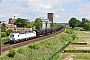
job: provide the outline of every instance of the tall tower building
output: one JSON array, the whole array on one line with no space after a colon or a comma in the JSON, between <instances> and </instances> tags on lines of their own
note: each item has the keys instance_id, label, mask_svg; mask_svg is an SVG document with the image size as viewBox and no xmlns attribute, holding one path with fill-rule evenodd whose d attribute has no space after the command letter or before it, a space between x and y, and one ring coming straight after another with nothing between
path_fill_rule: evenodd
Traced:
<instances>
[{"instance_id":1,"label":"tall tower building","mask_svg":"<svg viewBox=\"0 0 90 60\"><path fill-rule=\"evenodd\" d=\"M53 13L48 13L47 17L49 20L50 21L53 23L53 15L54 17Z\"/></svg>"},{"instance_id":2,"label":"tall tower building","mask_svg":"<svg viewBox=\"0 0 90 60\"><path fill-rule=\"evenodd\" d=\"M86 21L87 19L86 18L82 18L82 21Z\"/></svg>"}]
</instances>

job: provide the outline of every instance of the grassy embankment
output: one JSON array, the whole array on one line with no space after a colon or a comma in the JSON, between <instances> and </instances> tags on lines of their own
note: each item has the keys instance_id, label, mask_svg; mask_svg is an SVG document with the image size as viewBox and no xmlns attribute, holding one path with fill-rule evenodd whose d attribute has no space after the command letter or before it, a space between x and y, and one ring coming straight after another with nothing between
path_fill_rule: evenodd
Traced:
<instances>
[{"instance_id":1,"label":"grassy embankment","mask_svg":"<svg viewBox=\"0 0 90 60\"><path fill-rule=\"evenodd\" d=\"M69 37L71 36L66 33L63 33L59 34L50 38L44 40L39 42L31 43L33 44L29 43L31 44L25 47L22 47L17 50L15 50L15 54L16 53L14 57L8 57L8 55L1 57L0 56L0 60L46 60L50 57L64 45L67 41L72 39L72 37Z\"/></svg>"}]
</instances>

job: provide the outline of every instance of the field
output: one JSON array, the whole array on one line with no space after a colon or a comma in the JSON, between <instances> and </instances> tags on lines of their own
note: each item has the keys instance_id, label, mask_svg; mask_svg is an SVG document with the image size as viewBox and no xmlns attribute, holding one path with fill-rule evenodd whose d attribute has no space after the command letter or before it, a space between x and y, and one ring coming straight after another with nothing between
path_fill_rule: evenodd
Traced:
<instances>
[{"instance_id":1,"label":"field","mask_svg":"<svg viewBox=\"0 0 90 60\"><path fill-rule=\"evenodd\" d=\"M72 38L68 37L68 34L64 33L60 33L62 34L59 34L50 38L48 38L42 41L34 43L30 43L30 45L23 47L18 48L20 49L15 50L16 53L14 57L8 57L8 54L7 54L4 56L0 57L0 60L46 60L50 57L58 50L65 44L67 40L70 40ZM66 41L63 41L65 40L66 38ZM62 39L62 37L63 37L63 38Z\"/></svg>"},{"instance_id":2,"label":"field","mask_svg":"<svg viewBox=\"0 0 90 60\"><path fill-rule=\"evenodd\" d=\"M88 43L85 45L80 44L76 44L74 45L75 44L71 44L64 50L90 50L90 31L80 31L79 29L79 31L75 29L75 32L78 38L73 41L72 43ZM62 53L58 55L61 56L57 59L60 60L67 60L71 59L76 60L90 60L90 53ZM74 29L73 28L73 30L74 30Z\"/></svg>"}]
</instances>

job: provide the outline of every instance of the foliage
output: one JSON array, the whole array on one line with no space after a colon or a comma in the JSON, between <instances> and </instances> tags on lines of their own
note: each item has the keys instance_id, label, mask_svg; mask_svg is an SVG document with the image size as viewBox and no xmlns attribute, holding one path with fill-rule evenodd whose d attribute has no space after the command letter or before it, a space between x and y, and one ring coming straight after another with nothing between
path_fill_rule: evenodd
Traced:
<instances>
[{"instance_id":1,"label":"foliage","mask_svg":"<svg viewBox=\"0 0 90 60\"><path fill-rule=\"evenodd\" d=\"M50 28L58 27L60 25L57 23L51 23L50 26Z\"/></svg>"},{"instance_id":2,"label":"foliage","mask_svg":"<svg viewBox=\"0 0 90 60\"><path fill-rule=\"evenodd\" d=\"M31 23L27 23L27 28L33 28L34 26L34 22L29 22Z\"/></svg>"},{"instance_id":3,"label":"foliage","mask_svg":"<svg viewBox=\"0 0 90 60\"><path fill-rule=\"evenodd\" d=\"M27 25L26 20L22 18L17 18L19 19L15 19L17 20L13 23L16 25L18 26L16 27L26 27Z\"/></svg>"},{"instance_id":4,"label":"foliage","mask_svg":"<svg viewBox=\"0 0 90 60\"><path fill-rule=\"evenodd\" d=\"M7 37L8 36L15 31L11 30L13 29L8 29L6 33L7 33Z\"/></svg>"},{"instance_id":5,"label":"foliage","mask_svg":"<svg viewBox=\"0 0 90 60\"><path fill-rule=\"evenodd\" d=\"M7 36L6 32L1 32L1 37L6 37Z\"/></svg>"},{"instance_id":6,"label":"foliage","mask_svg":"<svg viewBox=\"0 0 90 60\"><path fill-rule=\"evenodd\" d=\"M54 23L54 27L59 27L59 24L58 23Z\"/></svg>"},{"instance_id":7,"label":"foliage","mask_svg":"<svg viewBox=\"0 0 90 60\"><path fill-rule=\"evenodd\" d=\"M76 33L72 30L68 28L67 28L65 32L69 34L73 39L73 41L76 37L77 39Z\"/></svg>"},{"instance_id":8,"label":"foliage","mask_svg":"<svg viewBox=\"0 0 90 60\"><path fill-rule=\"evenodd\" d=\"M64 53L90 53L90 50L64 50Z\"/></svg>"},{"instance_id":9,"label":"foliage","mask_svg":"<svg viewBox=\"0 0 90 60\"><path fill-rule=\"evenodd\" d=\"M67 28L65 32L69 34L73 34L75 32L73 31L72 30L68 28L68 30Z\"/></svg>"},{"instance_id":10,"label":"foliage","mask_svg":"<svg viewBox=\"0 0 90 60\"><path fill-rule=\"evenodd\" d=\"M61 36L62 40L60 41L64 42L68 41L70 38L68 34L61 34Z\"/></svg>"},{"instance_id":11,"label":"foliage","mask_svg":"<svg viewBox=\"0 0 90 60\"><path fill-rule=\"evenodd\" d=\"M78 26L82 23L80 21L75 18L71 18L69 21L70 28L71 27L73 28Z\"/></svg>"},{"instance_id":12,"label":"foliage","mask_svg":"<svg viewBox=\"0 0 90 60\"><path fill-rule=\"evenodd\" d=\"M16 51L12 48L11 48L8 55L10 57L14 57L16 53Z\"/></svg>"},{"instance_id":13,"label":"foliage","mask_svg":"<svg viewBox=\"0 0 90 60\"><path fill-rule=\"evenodd\" d=\"M82 28L78 27L74 27L76 28L68 28L74 31L81 31Z\"/></svg>"},{"instance_id":14,"label":"foliage","mask_svg":"<svg viewBox=\"0 0 90 60\"><path fill-rule=\"evenodd\" d=\"M39 49L41 47L36 43L30 43L28 47L32 49Z\"/></svg>"},{"instance_id":15,"label":"foliage","mask_svg":"<svg viewBox=\"0 0 90 60\"><path fill-rule=\"evenodd\" d=\"M6 32L6 28L3 26L1 26L1 32Z\"/></svg>"},{"instance_id":16,"label":"foliage","mask_svg":"<svg viewBox=\"0 0 90 60\"><path fill-rule=\"evenodd\" d=\"M35 28L39 30L42 28L42 20L40 18L36 18L35 20L35 24L33 24L37 27Z\"/></svg>"},{"instance_id":17,"label":"foliage","mask_svg":"<svg viewBox=\"0 0 90 60\"><path fill-rule=\"evenodd\" d=\"M7 42L8 42L9 37L2 37L1 40L2 40L2 44L6 43Z\"/></svg>"},{"instance_id":18,"label":"foliage","mask_svg":"<svg viewBox=\"0 0 90 60\"><path fill-rule=\"evenodd\" d=\"M50 28L53 28L54 26L54 24L52 22L50 25Z\"/></svg>"},{"instance_id":19,"label":"foliage","mask_svg":"<svg viewBox=\"0 0 90 60\"><path fill-rule=\"evenodd\" d=\"M90 30L90 21L88 20L86 20L83 25L83 28L86 30Z\"/></svg>"},{"instance_id":20,"label":"foliage","mask_svg":"<svg viewBox=\"0 0 90 60\"><path fill-rule=\"evenodd\" d=\"M23 51L23 53L17 51L18 53L13 58L9 58L9 57L5 56L4 57L0 58L1 60L48 60L49 57L52 56L55 52L58 51L58 49L60 49L66 42L64 42L62 43L61 40L64 40L62 39L61 34L66 34L66 33L62 33L52 37L46 39L39 42L38 42L37 43L35 42L35 44L39 45L40 48L39 49L34 49L33 48L31 49L30 46L27 47L21 47L26 50ZM21 58L22 56L23 58ZM33 46L33 45L30 45ZM59 58L57 57L57 58ZM68 37L69 38L69 37ZM32 43L33 44L33 43ZM25 48L26 48L26 49ZM22 50L22 49L21 49Z\"/></svg>"},{"instance_id":21,"label":"foliage","mask_svg":"<svg viewBox=\"0 0 90 60\"><path fill-rule=\"evenodd\" d=\"M22 53L26 50L24 48L20 48L16 51L19 53Z\"/></svg>"},{"instance_id":22,"label":"foliage","mask_svg":"<svg viewBox=\"0 0 90 60\"><path fill-rule=\"evenodd\" d=\"M77 26L75 27L82 27L82 24L81 26L82 22L83 21L76 20Z\"/></svg>"},{"instance_id":23,"label":"foliage","mask_svg":"<svg viewBox=\"0 0 90 60\"><path fill-rule=\"evenodd\" d=\"M84 43L71 43L74 45L87 45L87 42L82 42Z\"/></svg>"}]
</instances>

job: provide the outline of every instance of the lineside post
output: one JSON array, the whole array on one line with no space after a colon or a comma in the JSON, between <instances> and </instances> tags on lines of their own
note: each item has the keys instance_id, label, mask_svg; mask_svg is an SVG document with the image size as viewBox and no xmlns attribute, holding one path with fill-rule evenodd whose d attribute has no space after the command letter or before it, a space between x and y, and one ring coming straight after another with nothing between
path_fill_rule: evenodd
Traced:
<instances>
[{"instance_id":1,"label":"lineside post","mask_svg":"<svg viewBox=\"0 0 90 60\"><path fill-rule=\"evenodd\" d=\"M0 23L0 56L2 53L2 45L1 34L1 21Z\"/></svg>"}]
</instances>

